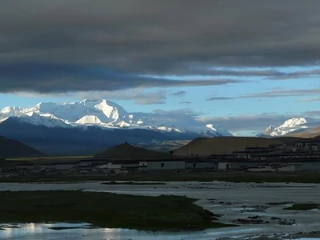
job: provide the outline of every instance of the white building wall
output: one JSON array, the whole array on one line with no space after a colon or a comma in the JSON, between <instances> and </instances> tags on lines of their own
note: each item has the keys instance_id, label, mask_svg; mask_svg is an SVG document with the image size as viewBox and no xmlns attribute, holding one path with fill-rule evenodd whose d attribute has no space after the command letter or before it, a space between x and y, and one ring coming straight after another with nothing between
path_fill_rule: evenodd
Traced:
<instances>
[{"instance_id":1,"label":"white building wall","mask_svg":"<svg viewBox=\"0 0 320 240\"><path fill-rule=\"evenodd\" d=\"M139 167L139 164L137 163L124 163L126 164L122 164L122 168L130 168Z\"/></svg>"},{"instance_id":2,"label":"white building wall","mask_svg":"<svg viewBox=\"0 0 320 240\"><path fill-rule=\"evenodd\" d=\"M73 168L74 166L75 168L75 164L54 164L53 166L52 164L52 168L58 170L69 170Z\"/></svg>"},{"instance_id":3,"label":"white building wall","mask_svg":"<svg viewBox=\"0 0 320 240\"><path fill-rule=\"evenodd\" d=\"M218 165L218 170L225 170L229 168L230 168L230 166L229 162L219 162Z\"/></svg>"},{"instance_id":4,"label":"white building wall","mask_svg":"<svg viewBox=\"0 0 320 240\"><path fill-rule=\"evenodd\" d=\"M270 166L265 166L261 167L249 168L248 171L255 172L268 172L272 171L273 172L277 170L275 169Z\"/></svg>"},{"instance_id":5,"label":"white building wall","mask_svg":"<svg viewBox=\"0 0 320 240\"><path fill-rule=\"evenodd\" d=\"M218 162L218 170L224 170L228 169L233 170L237 170L245 168L252 168L257 167L262 164L262 163L258 161L254 162L255 161L250 162L246 162L240 161L236 162L234 161L226 162L228 161L224 161L222 162Z\"/></svg>"},{"instance_id":6,"label":"white building wall","mask_svg":"<svg viewBox=\"0 0 320 240\"><path fill-rule=\"evenodd\" d=\"M151 161L153 162L148 162L146 163L146 167L142 168L145 170L178 170L185 169L186 165L185 166L185 161L158 161L155 162Z\"/></svg>"},{"instance_id":7,"label":"white building wall","mask_svg":"<svg viewBox=\"0 0 320 240\"><path fill-rule=\"evenodd\" d=\"M105 167L103 168L112 169L121 169L122 165L120 164L108 163L108 164L100 166L99 168L103 166Z\"/></svg>"},{"instance_id":8,"label":"white building wall","mask_svg":"<svg viewBox=\"0 0 320 240\"><path fill-rule=\"evenodd\" d=\"M189 169L214 169L216 168L216 164L213 162L209 162L209 161L207 162L186 162L186 168Z\"/></svg>"}]
</instances>

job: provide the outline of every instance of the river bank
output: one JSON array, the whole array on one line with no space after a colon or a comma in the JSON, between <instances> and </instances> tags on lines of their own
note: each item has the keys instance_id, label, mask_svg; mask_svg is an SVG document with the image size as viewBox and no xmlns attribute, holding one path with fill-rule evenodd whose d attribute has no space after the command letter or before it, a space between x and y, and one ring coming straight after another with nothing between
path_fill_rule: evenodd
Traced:
<instances>
[{"instance_id":1,"label":"river bank","mask_svg":"<svg viewBox=\"0 0 320 240\"><path fill-rule=\"evenodd\" d=\"M27 223L31 222L35 223L58 222L86 222L98 227L135 229L142 230L168 230L172 231L187 230L199 230L208 228L225 227L229 225L216 222L213 220L217 220L213 213L198 206L193 204L197 200L181 196L159 196L155 197L147 196L138 196L100 192L66 191L22 191L10 192L11 191L0 192L0 222L5 223L10 222Z\"/></svg>"}]
</instances>

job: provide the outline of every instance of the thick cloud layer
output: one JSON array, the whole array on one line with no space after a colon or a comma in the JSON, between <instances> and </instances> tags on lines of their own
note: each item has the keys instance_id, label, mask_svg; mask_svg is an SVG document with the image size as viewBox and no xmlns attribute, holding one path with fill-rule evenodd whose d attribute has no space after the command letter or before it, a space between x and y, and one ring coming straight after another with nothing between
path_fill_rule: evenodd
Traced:
<instances>
[{"instance_id":1,"label":"thick cloud layer","mask_svg":"<svg viewBox=\"0 0 320 240\"><path fill-rule=\"evenodd\" d=\"M208 98L207 101L231 100L238 99L247 99L254 98L259 99L264 98L285 97L299 96L303 97L308 96L319 96L320 94L320 89L318 88L313 88L311 89L277 89L270 91L257 93L249 95L242 95L231 97L222 97L218 96ZM317 101L320 99L317 97L315 98L307 98L299 100L299 102L304 102Z\"/></svg>"},{"instance_id":2,"label":"thick cloud layer","mask_svg":"<svg viewBox=\"0 0 320 240\"><path fill-rule=\"evenodd\" d=\"M52 1L34 0L23 1L17 0L1 0L0 5L0 86L1 92L28 90L44 92L49 91L71 91L99 89L117 89L143 86L198 85L215 85L215 82L183 83L139 77L143 74L206 74L209 67L253 67L307 65L318 65L320 57L320 16L320 1L316 0L303 1L299 0L215 0L164 0L160 1L140 0L120 0L116 1L94 0L56 0ZM218 84L229 83L227 80ZM96 74L95 69L100 70Z\"/></svg>"},{"instance_id":3,"label":"thick cloud layer","mask_svg":"<svg viewBox=\"0 0 320 240\"><path fill-rule=\"evenodd\" d=\"M78 65L43 63L20 63L10 64L5 63L0 65L0 92L27 91L35 91L43 93L73 91L89 91L100 90L98 91L108 90L108 91L140 87L163 87L186 86L200 86L221 85L231 83L236 83L241 81L229 79L203 80L190 80L186 81L178 80L171 80L158 78L139 76L135 74L122 71L114 70L89 64Z\"/></svg>"}]
</instances>

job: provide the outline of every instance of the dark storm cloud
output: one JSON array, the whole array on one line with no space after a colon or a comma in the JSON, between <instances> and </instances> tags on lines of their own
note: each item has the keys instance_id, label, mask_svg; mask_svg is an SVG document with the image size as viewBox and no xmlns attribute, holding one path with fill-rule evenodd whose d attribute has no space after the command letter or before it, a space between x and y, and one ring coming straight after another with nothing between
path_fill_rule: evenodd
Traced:
<instances>
[{"instance_id":1,"label":"dark storm cloud","mask_svg":"<svg viewBox=\"0 0 320 240\"><path fill-rule=\"evenodd\" d=\"M303 78L314 77L319 77L320 73L320 69L312 69L314 70L304 71L299 71L289 72L289 73L277 71L273 74L267 75L267 78L265 79L275 80L279 80L284 79L282 80L291 79Z\"/></svg>"},{"instance_id":2,"label":"dark storm cloud","mask_svg":"<svg viewBox=\"0 0 320 240\"><path fill-rule=\"evenodd\" d=\"M77 65L63 64L41 63L27 63L7 64L0 64L0 92L5 93L15 91L35 91L43 93L54 92L81 91L97 90L101 91L106 90L111 91L139 87L162 87L185 86L205 86L220 85L239 82L240 81L229 79L203 80L190 80L186 81L178 80L172 80L139 76L131 73L126 73L123 71L115 70L93 65Z\"/></svg>"},{"instance_id":3,"label":"dark storm cloud","mask_svg":"<svg viewBox=\"0 0 320 240\"><path fill-rule=\"evenodd\" d=\"M211 97L205 100L210 101L228 100L239 99L246 99L255 98L259 99L264 98L285 97L289 97L304 96L302 97L314 95L319 96L320 94L320 89L318 88L314 88L312 89L290 89L288 90L280 89L269 91L258 93L246 95L241 95L233 97ZM319 98L312 98L310 99L301 99L300 102L304 102L315 101L319 100Z\"/></svg>"},{"instance_id":4,"label":"dark storm cloud","mask_svg":"<svg viewBox=\"0 0 320 240\"><path fill-rule=\"evenodd\" d=\"M198 68L217 67L256 67L306 65L314 65L319 63L320 55L320 16L320 2L316 0L303 1L299 0L215 0L192 1L188 0L165 0L161 1L139 0L122 0L116 1L94 0L57 0L53 1L33 0L24 1L16 0L1 0L0 5L0 65L7 63L16 64L20 63L47 62L76 66L102 66L108 69L116 69L126 75L159 74L189 73L194 71L203 74ZM145 79L133 78L132 82L110 79L97 87L96 73L85 73L87 81L83 78L73 79L78 75L66 74L57 79L54 70L48 68L47 71L40 70L37 77L30 81L19 74L14 78L15 84L9 82L0 74L1 89L20 90L26 81L34 91L54 89L58 91L63 90L71 91L103 87L118 89L121 84L127 87L145 85L153 85ZM65 77L70 83L66 84L61 77Z\"/></svg>"},{"instance_id":5,"label":"dark storm cloud","mask_svg":"<svg viewBox=\"0 0 320 240\"><path fill-rule=\"evenodd\" d=\"M319 77L320 75L320 69L316 69L301 71L297 71L299 70L289 72L287 71L273 70L269 69L265 70L257 70L253 69L245 70L230 70L226 69L222 70L218 69L197 69L199 70L194 69L190 70L189 74L200 74L206 76L222 76L245 77L261 77L262 79L271 80L281 80L301 78L315 77ZM188 73L184 71L184 72L179 73L182 75Z\"/></svg>"}]
</instances>

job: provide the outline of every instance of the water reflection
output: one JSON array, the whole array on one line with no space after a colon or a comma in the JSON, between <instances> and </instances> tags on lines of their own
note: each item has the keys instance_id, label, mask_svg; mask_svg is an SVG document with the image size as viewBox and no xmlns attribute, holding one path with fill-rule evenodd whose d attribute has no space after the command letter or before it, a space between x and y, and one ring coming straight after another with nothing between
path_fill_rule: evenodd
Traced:
<instances>
[{"instance_id":1,"label":"water reflection","mask_svg":"<svg viewBox=\"0 0 320 240\"><path fill-rule=\"evenodd\" d=\"M16 224L0 225L1 229L3 229L4 230L0 231L0 238L6 239L10 239L13 237L17 239L21 239L24 237L25 233L40 234L43 232L43 227L33 223L28 223L30 224Z\"/></svg>"},{"instance_id":2,"label":"water reflection","mask_svg":"<svg viewBox=\"0 0 320 240\"><path fill-rule=\"evenodd\" d=\"M13 225L15 224L0 225L0 239L6 239L15 240L19 239L30 240L37 239L48 240L73 239L96 240L126 240L130 239L149 240L201 240L209 239L213 240L219 237L223 237L227 235L238 234L242 235L244 233L255 232L260 229L252 229L248 231L248 229L244 232L240 229L235 230L231 228L227 229L212 230L188 233L184 232L173 233L165 232L147 232L124 229L112 229L104 228L106 229L93 228L87 224L53 223L55 224L37 224L31 223L29 224L23 224Z\"/></svg>"},{"instance_id":3,"label":"water reflection","mask_svg":"<svg viewBox=\"0 0 320 240\"><path fill-rule=\"evenodd\" d=\"M87 224L58 223L46 224L38 224L30 223L28 224L0 224L0 239L19 240L23 239L26 240L57 240L66 239L101 240L129 240L127 239L151 240L214 240L218 238L229 237L237 237L240 239L245 236L252 235L263 234L263 228L238 228L210 229L206 231L194 232L190 233L184 232L172 233L160 232L146 232L123 229L110 229L106 228L104 229L94 228ZM312 238L312 240L318 239L320 238ZM304 240L308 239L300 239Z\"/></svg>"}]
</instances>

